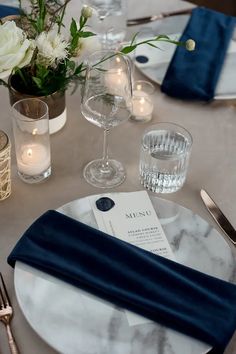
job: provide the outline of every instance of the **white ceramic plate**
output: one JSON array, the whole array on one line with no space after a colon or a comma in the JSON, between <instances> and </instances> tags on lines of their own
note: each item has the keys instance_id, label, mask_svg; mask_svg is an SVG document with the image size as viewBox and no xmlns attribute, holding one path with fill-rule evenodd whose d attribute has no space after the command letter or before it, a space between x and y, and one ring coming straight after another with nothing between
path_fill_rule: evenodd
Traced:
<instances>
[{"instance_id":1,"label":"white ceramic plate","mask_svg":"<svg viewBox=\"0 0 236 354\"><path fill-rule=\"evenodd\" d=\"M14 280L17 299L26 318L34 330L49 344L61 353L70 354L154 354L158 353L169 354L181 354L185 353L200 354L208 352L209 346L196 340L169 329L160 326L150 321L144 324L133 326L129 326L125 312L81 290L17 261L14 274ZM183 264L220 278L234 282L236 263L230 247L219 233L202 219L191 211L176 204L156 197L151 197L155 209L160 219L167 237L174 252L177 261ZM97 227L89 202L89 196L69 203L60 208L59 211L92 226Z\"/></svg>"},{"instance_id":2,"label":"white ceramic plate","mask_svg":"<svg viewBox=\"0 0 236 354\"><path fill-rule=\"evenodd\" d=\"M153 81L161 85L175 50L175 46L167 43L159 43L156 44L162 49L159 50L146 45L137 47L135 54L135 64L143 74ZM217 100L232 99L236 98L236 72L235 68L236 64L236 38L234 36L230 43L225 60L216 89L214 98ZM177 40L179 39L186 25L190 15L183 15L179 16L173 16L156 22L152 29L148 27L139 34L143 39L151 37L155 35L164 33ZM145 57L147 61L145 63L141 63L137 60L141 57Z\"/></svg>"}]
</instances>

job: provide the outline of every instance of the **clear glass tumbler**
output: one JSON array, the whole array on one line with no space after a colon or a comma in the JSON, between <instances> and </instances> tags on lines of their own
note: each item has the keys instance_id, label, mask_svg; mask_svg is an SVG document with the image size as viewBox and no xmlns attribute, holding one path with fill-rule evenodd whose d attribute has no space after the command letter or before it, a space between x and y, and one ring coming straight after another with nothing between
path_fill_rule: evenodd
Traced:
<instances>
[{"instance_id":1,"label":"clear glass tumbler","mask_svg":"<svg viewBox=\"0 0 236 354\"><path fill-rule=\"evenodd\" d=\"M29 183L35 183L40 182L50 176L51 172L50 142L49 139L49 126L48 107L46 103L36 98L28 98L15 102L12 107L13 127L18 173L18 174L23 181Z\"/></svg>"},{"instance_id":2,"label":"clear glass tumbler","mask_svg":"<svg viewBox=\"0 0 236 354\"><path fill-rule=\"evenodd\" d=\"M185 182L192 144L192 136L185 128L173 123L158 123L146 129L142 138L140 162L140 180L142 185L149 190L158 193L170 193L175 192L181 188Z\"/></svg>"}]
</instances>

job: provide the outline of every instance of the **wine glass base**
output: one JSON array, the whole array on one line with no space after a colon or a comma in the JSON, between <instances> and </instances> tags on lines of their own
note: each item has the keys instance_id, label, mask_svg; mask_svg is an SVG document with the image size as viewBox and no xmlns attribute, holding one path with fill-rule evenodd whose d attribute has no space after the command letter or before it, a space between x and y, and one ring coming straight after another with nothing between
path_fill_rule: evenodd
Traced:
<instances>
[{"instance_id":1,"label":"wine glass base","mask_svg":"<svg viewBox=\"0 0 236 354\"><path fill-rule=\"evenodd\" d=\"M104 168L102 159L98 159L90 162L85 167L83 173L85 180L90 184L96 187L101 188L112 188L117 186L123 183L126 177L125 169L121 163L115 160L109 160L108 167Z\"/></svg>"}]
</instances>

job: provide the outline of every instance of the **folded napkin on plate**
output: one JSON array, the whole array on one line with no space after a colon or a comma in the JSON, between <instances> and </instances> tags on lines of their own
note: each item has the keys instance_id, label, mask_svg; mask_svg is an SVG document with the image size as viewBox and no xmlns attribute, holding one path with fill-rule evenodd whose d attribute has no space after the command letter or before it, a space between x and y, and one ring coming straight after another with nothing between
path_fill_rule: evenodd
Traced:
<instances>
[{"instance_id":1,"label":"folded napkin on plate","mask_svg":"<svg viewBox=\"0 0 236 354\"><path fill-rule=\"evenodd\" d=\"M185 41L191 37L196 43L196 47L194 51L190 52L186 51L184 47L177 47L169 66L161 87L162 91L171 96L183 99L211 100L214 96L216 85L223 65L226 52L236 24L236 18L211 10L203 8L197 8L192 11L193 12L180 40Z\"/></svg>"},{"instance_id":2,"label":"folded napkin on plate","mask_svg":"<svg viewBox=\"0 0 236 354\"><path fill-rule=\"evenodd\" d=\"M2 18L6 16L19 14L19 10L18 8L2 5L0 5L0 18Z\"/></svg>"},{"instance_id":3,"label":"folded napkin on plate","mask_svg":"<svg viewBox=\"0 0 236 354\"><path fill-rule=\"evenodd\" d=\"M16 261L22 261L38 269L94 294L119 306L135 312L157 322L217 347L217 353L221 353L236 329L236 286L230 283L215 278L151 253L97 230L55 211L48 211L33 223L18 242L8 258L8 263L14 267Z\"/></svg>"}]
</instances>

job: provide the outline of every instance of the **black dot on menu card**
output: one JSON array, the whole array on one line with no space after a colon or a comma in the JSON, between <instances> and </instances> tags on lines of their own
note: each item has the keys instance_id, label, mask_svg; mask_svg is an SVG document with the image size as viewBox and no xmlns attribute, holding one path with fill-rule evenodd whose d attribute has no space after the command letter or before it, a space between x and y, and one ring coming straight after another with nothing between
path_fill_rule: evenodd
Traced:
<instances>
[{"instance_id":1,"label":"black dot on menu card","mask_svg":"<svg viewBox=\"0 0 236 354\"><path fill-rule=\"evenodd\" d=\"M149 61L148 57L147 57L143 55L138 55L140 56L136 56L136 58L135 58L137 62L143 64L148 62Z\"/></svg>"},{"instance_id":2,"label":"black dot on menu card","mask_svg":"<svg viewBox=\"0 0 236 354\"><path fill-rule=\"evenodd\" d=\"M99 210L104 212L108 211L113 208L115 204L113 200L107 197L103 197L101 198L96 201L96 205Z\"/></svg>"}]
</instances>

